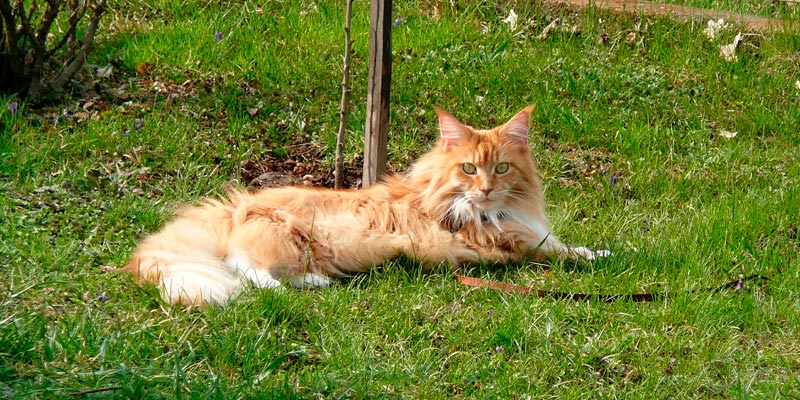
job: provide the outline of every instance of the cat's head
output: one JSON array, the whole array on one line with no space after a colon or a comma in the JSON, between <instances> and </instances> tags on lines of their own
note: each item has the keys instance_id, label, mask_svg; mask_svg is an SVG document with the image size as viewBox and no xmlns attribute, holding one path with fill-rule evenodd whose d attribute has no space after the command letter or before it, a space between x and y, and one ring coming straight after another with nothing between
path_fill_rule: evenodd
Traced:
<instances>
[{"instance_id":1,"label":"cat's head","mask_svg":"<svg viewBox=\"0 0 800 400\"><path fill-rule=\"evenodd\" d=\"M430 183L439 187L429 187L429 194L440 194L447 205L443 217L458 226L470 221L478 225L488 221L497 225L499 219L524 208L532 202L538 201L541 192L536 169L531 159L528 135L531 106L524 109L501 126L486 130L476 129L463 124L448 112L437 109L440 132L440 138L435 149L431 154L436 163L427 167L440 169L428 172L439 176Z\"/></svg>"}]
</instances>

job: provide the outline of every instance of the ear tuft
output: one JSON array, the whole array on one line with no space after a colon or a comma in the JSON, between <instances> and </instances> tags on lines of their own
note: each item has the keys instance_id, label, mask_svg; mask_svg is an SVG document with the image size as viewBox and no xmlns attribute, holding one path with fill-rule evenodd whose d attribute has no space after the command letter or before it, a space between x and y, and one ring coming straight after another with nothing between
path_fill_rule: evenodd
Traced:
<instances>
[{"instance_id":1,"label":"ear tuft","mask_svg":"<svg viewBox=\"0 0 800 400\"><path fill-rule=\"evenodd\" d=\"M467 131L464 126L456 118L446 111L439 108L435 108L439 120L440 136L441 143L444 150L448 151L463 141L467 135Z\"/></svg>"},{"instance_id":2,"label":"ear tuft","mask_svg":"<svg viewBox=\"0 0 800 400\"><path fill-rule=\"evenodd\" d=\"M520 111L510 120L503 126L501 131L506 135L509 141L515 144L526 147L528 146L528 137L530 114L535 106L531 105Z\"/></svg>"}]
</instances>

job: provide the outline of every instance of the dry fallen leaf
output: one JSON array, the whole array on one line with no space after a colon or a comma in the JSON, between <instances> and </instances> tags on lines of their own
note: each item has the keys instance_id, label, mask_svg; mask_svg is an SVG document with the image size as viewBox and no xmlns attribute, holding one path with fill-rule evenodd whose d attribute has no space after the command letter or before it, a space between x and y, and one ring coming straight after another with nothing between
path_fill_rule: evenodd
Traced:
<instances>
[{"instance_id":1,"label":"dry fallen leaf","mask_svg":"<svg viewBox=\"0 0 800 400\"><path fill-rule=\"evenodd\" d=\"M110 265L104 265L99 268L99 272L102 273L106 273L111 272L116 270L116 266Z\"/></svg>"},{"instance_id":2,"label":"dry fallen leaf","mask_svg":"<svg viewBox=\"0 0 800 400\"><path fill-rule=\"evenodd\" d=\"M516 13L515 13L513 9L511 9L508 16L502 21L507 24L509 26L510 30L515 31L517 27L518 17Z\"/></svg>"},{"instance_id":3,"label":"dry fallen leaf","mask_svg":"<svg viewBox=\"0 0 800 400\"><path fill-rule=\"evenodd\" d=\"M742 41L742 34L738 33L734 39L732 43L725 45L720 46L720 56L727 61L732 62L737 60L738 58L736 54L736 50Z\"/></svg>"},{"instance_id":4,"label":"dry fallen leaf","mask_svg":"<svg viewBox=\"0 0 800 400\"><path fill-rule=\"evenodd\" d=\"M579 183L573 180L569 179L565 177L562 177L558 179L558 180L562 185L568 188L576 188L580 186Z\"/></svg>"},{"instance_id":5,"label":"dry fallen leaf","mask_svg":"<svg viewBox=\"0 0 800 400\"><path fill-rule=\"evenodd\" d=\"M113 67L110 65L106 65L108 66L101 67L97 69L96 73L96 77L99 79L111 77L113 73Z\"/></svg>"},{"instance_id":6,"label":"dry fallen leaf","mask_svg":"<svg viewBox=\"0 0 800 400\"><path fill-rule=\"evenodd\" d=\"M154 70L153 65L147 62L140 62L135 68L136 72L141 75L147 75Z\"/></svg>"},{"instance_id":7,"label":"dry fallen leaf","mask_svg":"<svg viewBox=\"0 0 800 400\"><path fill-rule=\"evenodd\" d=\"M725 130L720 130L718 134L719 136L727 139L731 139L737 136L738 132L734 132Z\"/></svg>"},{"instance_id":8,"label":"dry fallen leaf","mask_svg":"<svg viewBox=\"0 0 800 400\"><path fill-rule=\"evenodd\" d=\"M247 109L248 113L251 117L255 117L258 113L264 106L263 101L259 101L257 105L255 107Z\"/></svg>"},{"instance_id":9,"label":"dry fallen leaf","mask_svg":"<svg viewBox=\"0 0 800 400\"><path fill-rule=\"evenodd\" d=\"M556 28L560 20L559 18L556 18L548 24L539 35L537 35L535 39L539 40L543 40L547 39L548 36L551 31Z\"/></svg>"},{"instance_id":10,"label":"dry fallen leaf","mask_svg":"<svg viewBox=\"0 0 800 400\"><path fill-rule=\"evenodd\" d=\"M626 42L628 45L632 45L635 43L636 39L636 33L634 32L629 32L626 37Z\"/></svg>"}]
</instances>

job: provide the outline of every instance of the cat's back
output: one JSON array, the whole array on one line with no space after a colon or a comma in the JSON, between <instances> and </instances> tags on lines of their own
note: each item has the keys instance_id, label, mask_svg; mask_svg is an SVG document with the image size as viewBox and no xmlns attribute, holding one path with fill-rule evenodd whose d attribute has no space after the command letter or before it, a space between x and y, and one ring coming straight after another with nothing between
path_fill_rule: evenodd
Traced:
<instances>
[{"instance_id":1,"label":"cat's back","mask_svg":"<svg viewBox=\"0 0 800 400\"><path fill-rule=\"evenodd\" d=\"M229 196L231 204L237 208L244 207L254 209L260 209L281 210L299 216L311 213L330 213L353 212L366 204L375 202L385 204L391 194L377 185L368 189L355 190L349 189L339 190L324 188L297 186L266 188L250 193L235 193Z\"/></svg>"}]
</instances>

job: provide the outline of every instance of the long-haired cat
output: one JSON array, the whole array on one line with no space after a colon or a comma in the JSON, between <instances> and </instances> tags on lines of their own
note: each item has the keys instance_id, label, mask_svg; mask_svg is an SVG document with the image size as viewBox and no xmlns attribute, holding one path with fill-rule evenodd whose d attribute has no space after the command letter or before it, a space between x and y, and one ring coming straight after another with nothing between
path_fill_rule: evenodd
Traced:
<instances>
[{"instance_id":1,"label":"long-haired cat","mask_svg":"<svg viewBox=\"0 0 800 400\"><path fill-rule=\"evenodd\" d=\"M222 201L208 200L201 205L186 207L160 231L144 239L124 270L134 275L138 281L156 283L165 301L193 305L210 303L223 304L246 285L247 280L259 287L279 287L285 282L297 287L324 287L333 278L364 271L400 255L412 258L426 267L446 263L452 266L479 261L501 262L516 260L523 256L538 259L550 257L592 260L609 252L567 247L553 235L547 216L538 173L532 161L527 138L530 113L533 107L527 107L498 128L479 130L463 124L446 111L437 110L441 137L435 147L413 164L407 174L390 176L382 182L363 190L334 190L299 187L268 188L255 193L235 192Z\"/></svg>"}]
</instances>

